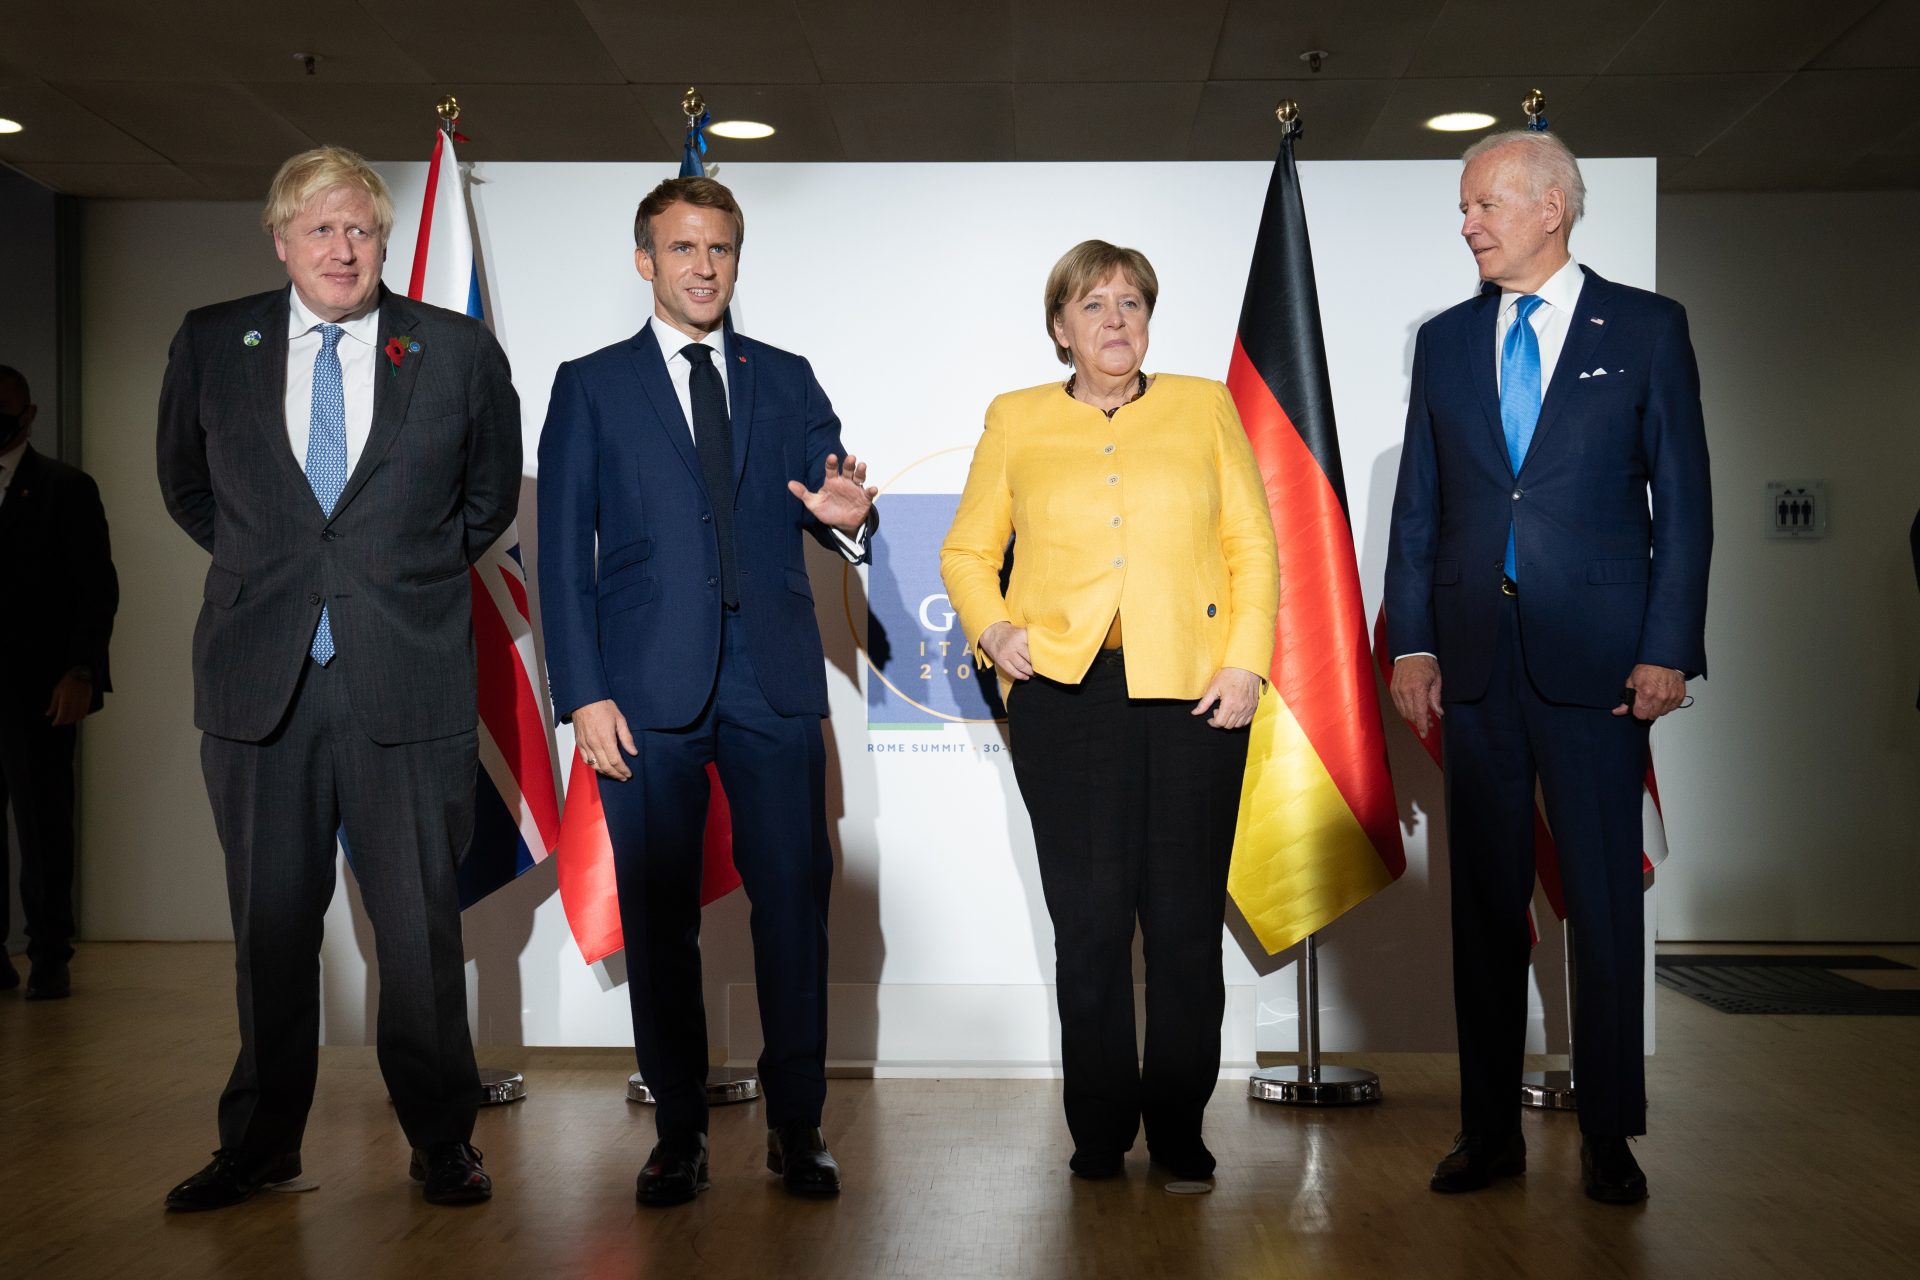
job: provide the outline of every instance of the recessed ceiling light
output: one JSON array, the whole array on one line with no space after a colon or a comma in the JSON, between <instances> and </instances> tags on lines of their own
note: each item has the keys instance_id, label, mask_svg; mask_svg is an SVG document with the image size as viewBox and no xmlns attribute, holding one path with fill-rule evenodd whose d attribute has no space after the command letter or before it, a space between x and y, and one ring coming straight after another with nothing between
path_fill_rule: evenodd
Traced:
<instances>
[{"instance_id":1,"label":"recessed ceiling light","mask_svg":"<svg viewBox=\"0 0 1920 1280\"><path fill-rule=\"evenodd\" d=\"M1487 128L1496 122L1494 116L1480 112L1452 112L1434 116L1425 122L1426 127L1433 130L1447 132L1464 132Z\"/></svg>"},{"instance_id":2,"label":"recessed ceiling light","mask_svg":"<svg viewBox=\"0 0 1920 1280\"><path fill-rule=\"evenodd\" d=\"M18 122L8 118L0 117L0 134L15 134L23 131L23 126Z\"/></svg>"},{"instance_id":3,"label":"recessed ceiling light","mask_svg":"<svg viewBox=\"0 0 1920 1280\"><path fill-rule=\"evenodd\" d=\"M760 122L745 120L729 120L713 123L708 131L718 136L733 139L761 139L774 135L775 129L771 126Z\"/></svg>"}]
</instances>

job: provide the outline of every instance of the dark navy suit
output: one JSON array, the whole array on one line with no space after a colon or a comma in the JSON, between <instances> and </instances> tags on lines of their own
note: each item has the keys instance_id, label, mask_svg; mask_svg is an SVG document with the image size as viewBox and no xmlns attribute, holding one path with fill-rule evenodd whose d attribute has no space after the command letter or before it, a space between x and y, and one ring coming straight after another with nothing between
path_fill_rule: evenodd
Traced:
<instances>
[{"instance_id":1,"label":"dark navy suit","mask_svg":"<svg viewBox=\"0 0 1920 1280\"><path fill-rule=\"evenodd\" d=\"M1441 670L1453 893L1454 973L1465 1131L1495 1138L1517 1130L1530 942L1525 914L1533 883L1532 818L1536 774L1559 855L1575 942L1579 1111L1584 1132L1606 1136L1644 1133L1641 793L1649 727L1631 716L1612 717L1631 669L1642 662L1703 676L1706 587L1712 533L1708 466L1697 369L1683 309L1669 298L1609 282L1588 269L1528 452L1515 475L1502 431L1494 342L1501 292L1493 287L1425 323L1417 338L1405 440L1393 512L1385 600L1391 653L1435 653ZM1501 592L1503 554L1510 525L1515 535L1518 596Z\"/></svg>"},{"instance_id":2,"label":"dark navy suit","mask_svg":"<svg viewBox=\"0 0 1920 1280\"><path fill-rule=\"evenodd\" d=\"M824 664L800 535L831 538L786 487L790 479L818 489L828 453L843 456L838 420L805 359L727 331L724 356L733 447L733 493L712 496L654 331L647 326L630 339L559 367L539 448L540 589L554 706L562 715L609 697L625 716L639 746L631 782L599 781L616 863L639 1067L660 1105L657 1120L663 1139L706 1130L707 1041L697 940L708 761L717 764L732 812L734 859L748 893L765 1048L759 1064L771 1124L818 1123L824 1092L828 891L832 865L824 805L825 759L819 720L828 712ZM731 502L740 607L723 606L714 500Z\"/></svg>"}]
</instances>

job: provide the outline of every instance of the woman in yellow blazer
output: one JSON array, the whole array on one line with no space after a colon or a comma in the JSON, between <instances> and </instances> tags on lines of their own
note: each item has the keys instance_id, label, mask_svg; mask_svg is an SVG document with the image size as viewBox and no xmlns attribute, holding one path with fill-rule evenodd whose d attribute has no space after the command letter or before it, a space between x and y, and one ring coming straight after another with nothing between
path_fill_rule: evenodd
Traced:
<instances>
[{"instance_id":1,"label":"woman in yellow blazer","mask_svg":"<svg viewBox=\"0 0 1920 1280\"><path fill-rule=\"evenodd\" d=\"M1056 940L1056 977L1073 1173L1089 1178L1117 1175L1143 1121L1151 1159L1182 1179L1210 1178L1215 1162L1201 1138L1201 1118L1217 1077L1224 996L1220 945L1226 882L1252 715L1271 659L1278 588L1275 541L1260 475L1227 388L1214 380L1142 372L1158 279L1140 252L1090 240L1069 251L1051 271L1044 296L1047 331L1071 377L994 399L941 560L949 597L983 664L995 667L1006 699L1014 773L1033 824L1040 874ZM1131 947L1137 919L1145 940L1147 1009L1144 1061L1136 1055ZM1010 537L1016 540L1006 596L999 580Z\"/></svg>"}]
</instances>

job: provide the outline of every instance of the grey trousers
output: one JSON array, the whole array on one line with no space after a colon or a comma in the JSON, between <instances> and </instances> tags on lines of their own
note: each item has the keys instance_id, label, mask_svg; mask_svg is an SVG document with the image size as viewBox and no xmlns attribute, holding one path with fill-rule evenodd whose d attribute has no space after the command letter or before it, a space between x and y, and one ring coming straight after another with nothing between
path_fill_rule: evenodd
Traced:
<instances>
[{"instance_id":1,"label":"grey trousers","mask_svg":"<svg viewBox=\"0 0 1920 1280\"><path fill-rule=\"evenodd\" d=\"M320 1002L319 959L324 914L333 893L336 833L343 834L374 934L379 971L378 1060L401 1125L415 1148L470 1138L480 1093L467 1018L456 870L473 830L476 735L472 730L452 737L397 745L376 744L356 728L342 666L353 658L343 653L326 668L308 663L286 717L272 735L256 743L203 735L202 763L226 863L236 954L240 1051L219 1105L220 1142L224 1149L265 1157L299 1150L315 1087Z\"/></svg>"}]
</instances>

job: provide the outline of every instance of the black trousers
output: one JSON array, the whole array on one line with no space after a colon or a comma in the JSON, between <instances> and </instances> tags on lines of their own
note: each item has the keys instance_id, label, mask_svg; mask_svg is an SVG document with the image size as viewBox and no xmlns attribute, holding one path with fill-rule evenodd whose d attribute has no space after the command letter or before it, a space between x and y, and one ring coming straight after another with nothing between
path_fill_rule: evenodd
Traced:
<instances>
[{"instance_id":1,"label":"black trousers","mask_svg":"<svg viewBox=\"0 0 1920 1280\"><path fill-rule=\"evenodd\" d=\"M722 654L714 691L698 720L683 729L634 731L638 754L628 759L635 776L625 783L600 778L599 787L614 855L638 1068L657 1100L656 1125L661 1138L681 1138L707 1131L706 1077L709 1063L699 944L703 836L709 797L706 764L715 762L729 801L734 861L751 904L750 926L764 1047L758 1063L769 1125L819 1123L825 1096L828 937L827 924L832 862L825 808L825 750L818 715L782 716L768 705L751 663L744 615L731 612L723 623Z\"/></svg>"},{"instance_id":2,"label":"black trousers","mask_svg":"<svg viewBox=\"0 0 1920 1280\"><path fill-rule=\"evenodd\" d=\"M1043 889L1056 940L1056 985L1062 1040L1065 1112L1076 1148L1096 1156L1126 1152L1144 1121L1149 1149L1176 1159L1200 1143L1202 1115L1218 1078L1224 995L1221 946L1227 880L1249 734L1211 728L1187 701L1129 699L1123 658L1118 650L1102 652L1077 686L1034 677L1015 687L1008 700L1010 747L1018 784L1032 822ZM1137 921L1144 938L1147 1022L1143 1058L1136 1049L1132 942Z\"/></svg>"},{"instance_id":3,"label":"black trousers","mask_svg":"<svg viewBox=\"0 0 1920 1280\"><path fill-rule=\"evenodd\" d=\"M240 1051L218 1108L221 1146L265 1157L299 1149L314 1092L320 1003L319 960L324 914L334 891L336 833L343 831L374 934L379 971L378 1060L401 1126L415 1148L470 1138L481 1094L468 1027L456 869L473 834L476 733L401 745L378 745L356 729L342 667L354 657L343 653L325 668L308 663L286 717L271 736L257 743L203 735L202 760L217 829L225 852L236 953Z\"/></svg>"},{"instance_id":4,"label":"black trousers","mask_svg":"<svg viewBox=\"0 0 1920 1280\"><path fill-rule=\"evenodd\" d=\"M1531 945L1526 916L1535 878L1533 822L1536 775L1555 842L1573 936L1577 997L1574 1030L1581 1130L1597 1137L1645 1133L1643 1004L1642 803L1649 724L1602 709L1548 703L1526 678L1518 605L1508 602L1487 693L1477 701L1448 703L1443 721L1451 876L1454 985L1459 1045L1463 1130L1492 1138L1518 1131Z\"/></svg>"},{"instance_id":5,"label":"black trousers","mask_svg":"<svg viewBox=\"0 0 1920 1280\"><path fill-rule=\"evenodd\" d=\"M34 965L63 964L70 958L75 925L72 901L74 870L74 780L75 726L53 727L44 715L44 703L0 699L0 832L4 832L4 815L10 801L19 838L21 903L25 920L29 959ZM0 954L4 954L10 914L9 889L4 860L0 860Z\"/></svg>"}]
</instances>

